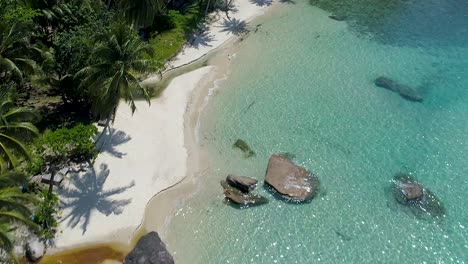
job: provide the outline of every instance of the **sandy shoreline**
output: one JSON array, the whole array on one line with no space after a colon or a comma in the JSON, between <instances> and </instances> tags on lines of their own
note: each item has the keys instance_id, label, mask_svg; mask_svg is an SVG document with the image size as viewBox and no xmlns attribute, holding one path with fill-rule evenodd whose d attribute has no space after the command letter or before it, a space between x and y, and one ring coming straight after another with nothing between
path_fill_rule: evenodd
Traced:
<instances>
[{"instance_id":1,"label":"sandy shoreline","mask_svg":"<svg viewBox=\"0 0 468 264\"><path fill-rule=\"evenodd\" d=\"M200 86L205 86L208 81L213 81L214 75L213 66L207 66L174 78L159 97L152 99L150 108L146 102L137 102L137 112L132 116L129 107L123 104L119 107L114 124L109 132L102 152L96 160L93 167L85 172L70 176L70 180L66 182L58 194L64 203L57 236L47 254L53 254L60 251L81 246L114 242L129 244L133 236L142 223L147 205L155 195L182 181L193 168L188 168L187 160L192 149L189 142L195 142L194 135L195 123L185 121L194 119L186 116L188 107L191 101L201 101L194 92ZM235 35L221 26L225 21L222 13L219 18L207 28L212 41L205 45L198 43L206 34L195 40L194 45L185 47L182 53L177 56L171 64L171 68L176 68L197 60L224 44ZM236 0L238 11L230 16L233 21L249 21L265 12L265 6L259 6L248 0ZM159 211L170 212L168 208Z\"/></svg>"}]
</instances>

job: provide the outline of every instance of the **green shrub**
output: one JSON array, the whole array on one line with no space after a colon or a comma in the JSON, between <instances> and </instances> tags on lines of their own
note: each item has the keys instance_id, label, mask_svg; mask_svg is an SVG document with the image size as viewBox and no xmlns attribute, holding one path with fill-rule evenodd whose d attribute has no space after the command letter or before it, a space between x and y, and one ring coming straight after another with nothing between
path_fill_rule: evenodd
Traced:
<instances>
[{"instance_id":1,"label":"green shrub","mask_svg":"<svg viewBox=\"0 0 468 264\"><path fill-rule=\"evenodd\" d=\"M53 238L58 224L57 219L57 207L59 203L59 199L56 195L52 193L47 193L49 191L45 190L39 195L42 200L41 204L37 210L34 215L34 222L38 224L41 228L41 235L46 239Z\"/></svg>"},{"instance_id":2,"label":"green shrub","mask_svg":"<svg viewBox=\"0 0 468 264\"><path fill-rule=\"evenodd\" d=\"M163 63L175 56L183 47L185 43L189 40L193 31L199 28L199 26L203 18L203 11L195 5L190 7L183 13L175 10L171 10L164 16L157 17L154 24L150 29L150 36L149 43L154 51L154 56L149 56L146 58L154 61L156 66L165 64ZM162 23L159 25L155 24L157 23Z\"/></svg>"},{"instance_id":3,"label":"green shrub","mask_svg":"<svg viewBox=\"0 0 468 264\"><path fill-rule=\"evenodd\" d=\"M97 134L97 128L93 125L87 125L79 124L72 128L63 128L52 131L47 131L35 142L36 152L39 153L44 153L46 148L58 153L65 153L68 159L80 162L96 158L97 152L92 138Z\"/></svg>"},{"instance_id":4,"label":"green shrub","mask_svg":"<svg viewBox=\"0 0 468 264\"><path fill-rule=\"evenodd\" d=\"M42 169L44 165L44 160L40 154L35 150L33 149L31 154L31 158L25 167L25 172L26 172L30 175L36 175L42 172Z\"/></svg>"}]
</instances>

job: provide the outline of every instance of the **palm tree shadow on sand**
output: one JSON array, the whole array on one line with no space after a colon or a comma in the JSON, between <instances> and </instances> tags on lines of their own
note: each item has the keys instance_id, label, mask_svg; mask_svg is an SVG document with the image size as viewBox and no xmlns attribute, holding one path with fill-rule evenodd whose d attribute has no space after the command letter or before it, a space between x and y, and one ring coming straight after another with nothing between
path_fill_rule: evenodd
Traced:
<instances>
[{"instance_id":1,"label":"palm tree shadow on sand","mask_svg":"<svg viewBox=\"0 0 468 264\"><path fill-rule=\"evenodd\" d=\"M216 40L215 39L214 35L212 34L207 30L203 30L193 36L190 45L195 48L198 49L201 47L205 46L208 47L212 47L213 45L211 43Z\"/></svg>"},{"instance_id":2,"label":"palm tree shadow on sand","mask_svg":"<svg viewBox=\"0 0 468 264\"><path fill-rule=\"evenodd\" d=\"M117 150L117 147L126 143L130 141L132 138L131 136L120 130L117 130L113 128L109 128L109 130L108 134L105 134L102 139L104 143L100 151L102 152L106 152L115 157L120 158L121 158L127 154Z\"/></svg>"},{"instance_id":3,"label":"palm tree shadow on sand","mask_svg":"<svg viewBox=\"0 0 468 264\"><path fill-rule=\"evenodd\" d=\"M100 165L100 172L96 174L96 172L91 164L88 172L83 175L74 177L71 181L71 187L65 188L60 191L60 200L61 204L67 211L62 220L62 222L68 221L67 226L73 228L80 224L82 229L82 235L86 232L90 220L91 212L97 210L98 212L107 216L113 213L113 214L117 215L122 213L125 206L131 202L131 199L113 199L112 196L122 193L136 184L133 181L126 186L105 190L104 189L104 185L109 175L109 170L105 164Z\"/></svg>"},{"instance_id":4,"label":"palm tree shadow on sand","mask_svg":"<svg viewBox=\"0 0 468 264\"><path fill-rule=\"evenodd\" d=\"M238 36L245 33L248 33L249 30L247 28L248 24L245 21L234 18L228 19L225 18L221 24L222 29L221 32L224 32L231 33L234 35Z\"/></svg>"}]
</instances>

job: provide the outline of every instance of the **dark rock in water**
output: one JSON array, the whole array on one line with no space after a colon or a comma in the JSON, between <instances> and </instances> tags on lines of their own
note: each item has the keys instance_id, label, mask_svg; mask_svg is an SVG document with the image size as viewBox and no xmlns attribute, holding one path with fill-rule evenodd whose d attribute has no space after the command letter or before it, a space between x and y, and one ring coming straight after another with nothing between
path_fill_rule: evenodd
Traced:
<instances>
[{"instance_id":1,"label":"dark rock in water","mask_svg":"<svg viewBox=\"0 0 468 264\"><path fill-rule=\"evenodd\" d=\"M35 262L42 258L44 255L46 251L45 243L35 236L34 236L30 238L29 238L26 243L26 255L29 260Z\"/></svg>"},{"instance_id":2,"label":"dark rock in water","mask_svg":"<svg viewBox=\"0 0 468 264\"><path fill-rule=\"evenodd\" d=\"M399 92L400 96L410 101L421 102L423 101L423 97L414 90L411 88L407 86L401 85L399 88Z\"/></svg>"},{"instance_id":3,"label":"dark rock in water","mask_svg":"<svg viewBox=\"0 0 468 264\"><path fill-rule=\"evenodd\" d=\"M242 176L228 175L226 179L226 181L230 186L235 188L239 190L244 193L248 193L254 190L258 182L258 180L251 178Z\"/></svg>"},{"instance_id":4,"label":"dark rock in water","mask_svg":"<svg viewBox=\"0 0 468 264\"><path fill-rule=\"evenodd\" d=\"M246 206L255 206L264 204L268 203L268 199L262 196L250 193L246 194L235 188L231 186L225 181L221 181L221 185L224 189L224 194L226 198L227 198L234 203L239 205Z\"/></svg>"},{"instance_id":5,"label":"dark rock in water","mask_svg":"<svg viewBox=\"0 0 468 264\"><path fill-rule=\"evenodd\" d=\"M244 156L247 158L251 157L255 155L255 153L246 142L240 139L238 139L233 145L233 147L238 148L244 152Z\"/></svg>"},{"instance_id":6,"label":"dark rock in water","mask_svg":"<svg viewBox=\"0 0 468 264\"><path fill-rule=\"evenodd\" d=\"M316 193L319 187L319 182L317 178L312 176L307 170L291 162L287 157L279 155L272 155L270 158L265 178L265 183L272 187L279 193L287 198L300 202L312 199Z\"/></svg>"},{"instance_id":7,"label":"dark rock in water","mask_svg":"<svg viewBox=\"0 0 468 264\"><path fill-rule=\"evenodd\" d=\"M400 96L408 100L417 102L421 102L423 101L423 97L419 94L415 90L408 86L399 84L393 80L389 78L385 77L378 77L374 82L376 86L388 89L392 91L400 94Z\"/></svg>"},{"instance_id":8,"label":"dark rock in water","mask_svg":"<svg viewBox=\"0 0 468 264\"><path fill-rule=\"evenodd\" d=\"M173 258L167 250L165 244L161 240L159 236L156 232L150 232L141 238L138 242L134 249L128 254L124 260L123 264L174 264Z\"/></svg>"},{"instance_id":9,"label":"dark rock in water","mask_svg":"<svg viewBox=\"0 0 468 264\"><path fill-rule=\"evenodd\" d=\"M393 194L397 202L412 209L413 214L420 217L428 216L437 217L445 216L445 209L441 203L432 192L425 188L408 174L397 174L393 180Z\"/></svg>"},{"instance_id":10,"label":"dark rock in water","mask_svg":"<svg viewBox=\"0 0 468 264\"><path fill-rule=\"evenodd\" d=\"M346 18L346 16L340 15L330 15L329 18L337 21L344 21Z\"/></svg>"},{"instance_id":11,"label":"dark rock in water","mask_svg":"<svg viewBox=\"0 0 468 264\"><path fill-rule=\"evenodd\" d=\"M396 87L399 85L392 80L388 78L384 77L378 77L374 82L376 86L377 86L388 89L393 91L398 92L398 88Z\"/></svg>"},{"instance_id":12,"label":"dark rock in water","mask_svg":"<svg viewBox=\"0 0 468 264\"><path fill-rule=\"evenodd\" d=\"M396 195L397 201L403 204L406 204L422 199L424 194L423 189L423 187L418 183L412 182L414 183L400 183L396 191L400 192Z\"/></svg>"}]
</instances>

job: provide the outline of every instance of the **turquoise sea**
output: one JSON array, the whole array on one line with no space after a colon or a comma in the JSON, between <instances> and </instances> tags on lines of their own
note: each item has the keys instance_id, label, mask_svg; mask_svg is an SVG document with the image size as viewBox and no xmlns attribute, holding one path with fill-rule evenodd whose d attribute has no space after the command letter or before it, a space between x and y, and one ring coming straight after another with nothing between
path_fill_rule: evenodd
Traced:
<instances>
[{"instance_id":1,"label":"turquoise sea","mask_svg":"<svg viewBox=\"0 0 468 264\"><path fill-rule=\"evenodd\" d=\"M342 1L320 0L281 3L279 14L264 18L258 30L240 43L227 80L220 82L201 118L198 142L202 151L209 154L208 165L202 168L195 178L197 189L172 218L167 244L178 263L468 263L468 0L390 0L380 1L360 0ZM268 159L271 154L283 152L294 154L294 161L317 175L322 184L321 194L308 204L290 204L277 199L262 186ZM436 220L420 219L395 202L389 191L392 177L399 172L410 173L439 198L446 210L446 217ZM261 181L256 191L271 201L265 205L240 210L225 203L219 181L229 173L254 177ZM386 76L416 89L424 98L423 103L407 101L394 92L374 86L374 79L380 76ZM257 154L248 159L231 145L238 139L246 141ZM343 16L346 21L338 21L328 18L332 14Z\"/></svg>"}]
</instances>

